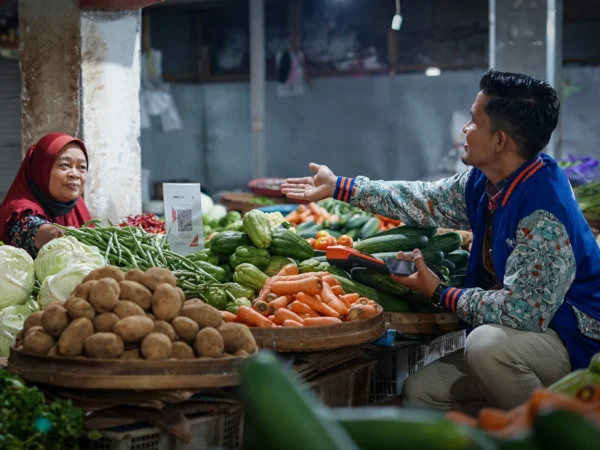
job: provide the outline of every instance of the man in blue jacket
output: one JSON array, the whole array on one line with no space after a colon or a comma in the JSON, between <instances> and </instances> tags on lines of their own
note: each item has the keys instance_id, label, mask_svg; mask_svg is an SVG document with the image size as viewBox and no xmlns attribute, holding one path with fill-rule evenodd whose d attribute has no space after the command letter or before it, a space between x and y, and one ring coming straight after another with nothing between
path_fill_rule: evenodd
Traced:
<instances>
[{"instance_id":1,"label":"man in blue jacket","mask_svg":"<svg viewBox=\"0 0 600 450\"><path fill-rule=\"evenodd\" d=\"M553 159L541 153L548 143L558 121L560 104L555 90L546 82L524 75L489 70L481 79L479 92L471 109L471 119L464 125L465 140L463 161L471 167L463 173L435 182L393 182L371 181L364 177L351 178L337 177L325 166L309 165L315 176L288 180L281 190L290 198L314 201L332 196L368 211L401 220L407 225L472 230L474 234L465 289L449 288L426 266L419 250L412 252L418 273L396 280L431 299L433 304L455 313L473 329L468 335L465 348L423 368L406 380L403 390L404 402L474 413L483 406L509 409L525 401L535 388L549 385L573 370L587 366L592 356L600 351L600 250L582 213L566 176ZM401 253L398 258L410 257Z\"/></svg>"}]
</instances>

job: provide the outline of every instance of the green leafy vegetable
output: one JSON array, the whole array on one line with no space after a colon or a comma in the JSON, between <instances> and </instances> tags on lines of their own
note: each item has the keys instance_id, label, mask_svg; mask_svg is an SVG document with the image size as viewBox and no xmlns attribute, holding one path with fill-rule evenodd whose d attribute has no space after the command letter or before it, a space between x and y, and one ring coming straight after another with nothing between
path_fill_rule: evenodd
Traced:
<instances>
[{"instance_id":1,"label":"green leafy vegetable","mask_svg":"<svg viewBox=\"0 0 600 450\"><path fill-rule=\"evenodd\" d=\"M0 309L25 301L30 295L33 289L35 280L34 262L27 252L21 249L6 245L0 246Z\"/></svg>"}]
</instances>

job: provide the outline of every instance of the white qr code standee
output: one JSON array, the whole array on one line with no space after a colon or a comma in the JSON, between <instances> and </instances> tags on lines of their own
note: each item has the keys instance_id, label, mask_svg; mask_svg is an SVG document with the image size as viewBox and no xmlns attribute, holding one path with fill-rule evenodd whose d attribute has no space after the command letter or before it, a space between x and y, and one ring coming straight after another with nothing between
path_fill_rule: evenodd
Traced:
<instances>
[{"instance_id":1,"label":"white qr code standee","mask_svg":"<svg viewBox=\"0 0 600 450\"><path fill-rule=\"evenodd\" d=\"M200 184L166 183L163 186L163 190L167 239L172 251L182 255L187 255L195 253L204 248L204 243Z\"/></svg>"}]
</instances>

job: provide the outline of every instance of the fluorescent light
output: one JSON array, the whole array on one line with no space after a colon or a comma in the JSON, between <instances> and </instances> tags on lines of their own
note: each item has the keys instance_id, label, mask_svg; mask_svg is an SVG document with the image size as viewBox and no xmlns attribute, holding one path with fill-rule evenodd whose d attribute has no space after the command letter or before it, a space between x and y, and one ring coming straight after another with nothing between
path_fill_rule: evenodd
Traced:
<instances>
[{"instance_id":1,"label":"fluorescent light","mask_svg":"<svg viewBox=\"0 0 600 450\"><path fill-rule=\"evenodd\" d=\"M431 76L429 77L436 76L440 76L441 72L441 70L437 67L430 67L426 69L425 74L427 76Z\"/></svg>"},{"instance_id":2,"label":"fluorescent light","mask_svg":"<svg viewBox=\"0 0 600 450\"><path fill-rule=\"evenodd\" d=\"M392 25L391 23L391 28L396 31L400 30L402 23L402 16L398 14L397 14L393 16Z\"/></svg>"}]
</instances>

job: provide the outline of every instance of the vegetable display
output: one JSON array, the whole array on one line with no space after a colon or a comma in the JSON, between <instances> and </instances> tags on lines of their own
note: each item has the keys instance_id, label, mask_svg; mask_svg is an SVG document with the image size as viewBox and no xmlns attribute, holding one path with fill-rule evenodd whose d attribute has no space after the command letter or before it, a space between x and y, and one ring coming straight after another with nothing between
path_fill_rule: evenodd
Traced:
<instances>
[{"instance_id":1,"label":"vegetable display","mask_svg":"<svg viewBox=\"0 0 600 450\"><path fill-rule=\"evenodd\" d=\"M34 287L35 277L34 261L25 250L6 245L0 246L0 309L25 301L30 295Z\"/></svg>"},{"instance_id":2,"label":"vegetable display","mask_svg":"<svg viewBox=\"0 0 600 450\"><path fill-rule=\"evenodd\" d=\"M196 357L209 357L248 356L256 350L256 343L244 324L224 323L221 313L214 307L198 299L185 300L183 291L176 286L177 281L174 274L167 269L154 267L144 272L136 269L123 273L119 268L108 266L91 271L76 288L66 302L55 301L46 306L44 310L30 315L25 321L16 343L17 349L33 354L63 357L81 357L111 359L144 359L148 360L189 359ZM228 298L219 290L208 290L206 294L211 302L217 302L224 308Z\"/></svg>"},{"instance_id":3,"label":"vegetable display","mask_svg":"<svg viewBox=\"0 0 600 450\"><path fill-rule=\"evenodd\" d=\"M136 215L132 215L128 216L125 220L120 226L123 227L129 226L136 227L140 227L148 233L159 234L166 234L166 229L164 220L159 219L155 214L147 213L148 214Z\"/></svg>"}]
</instances>

